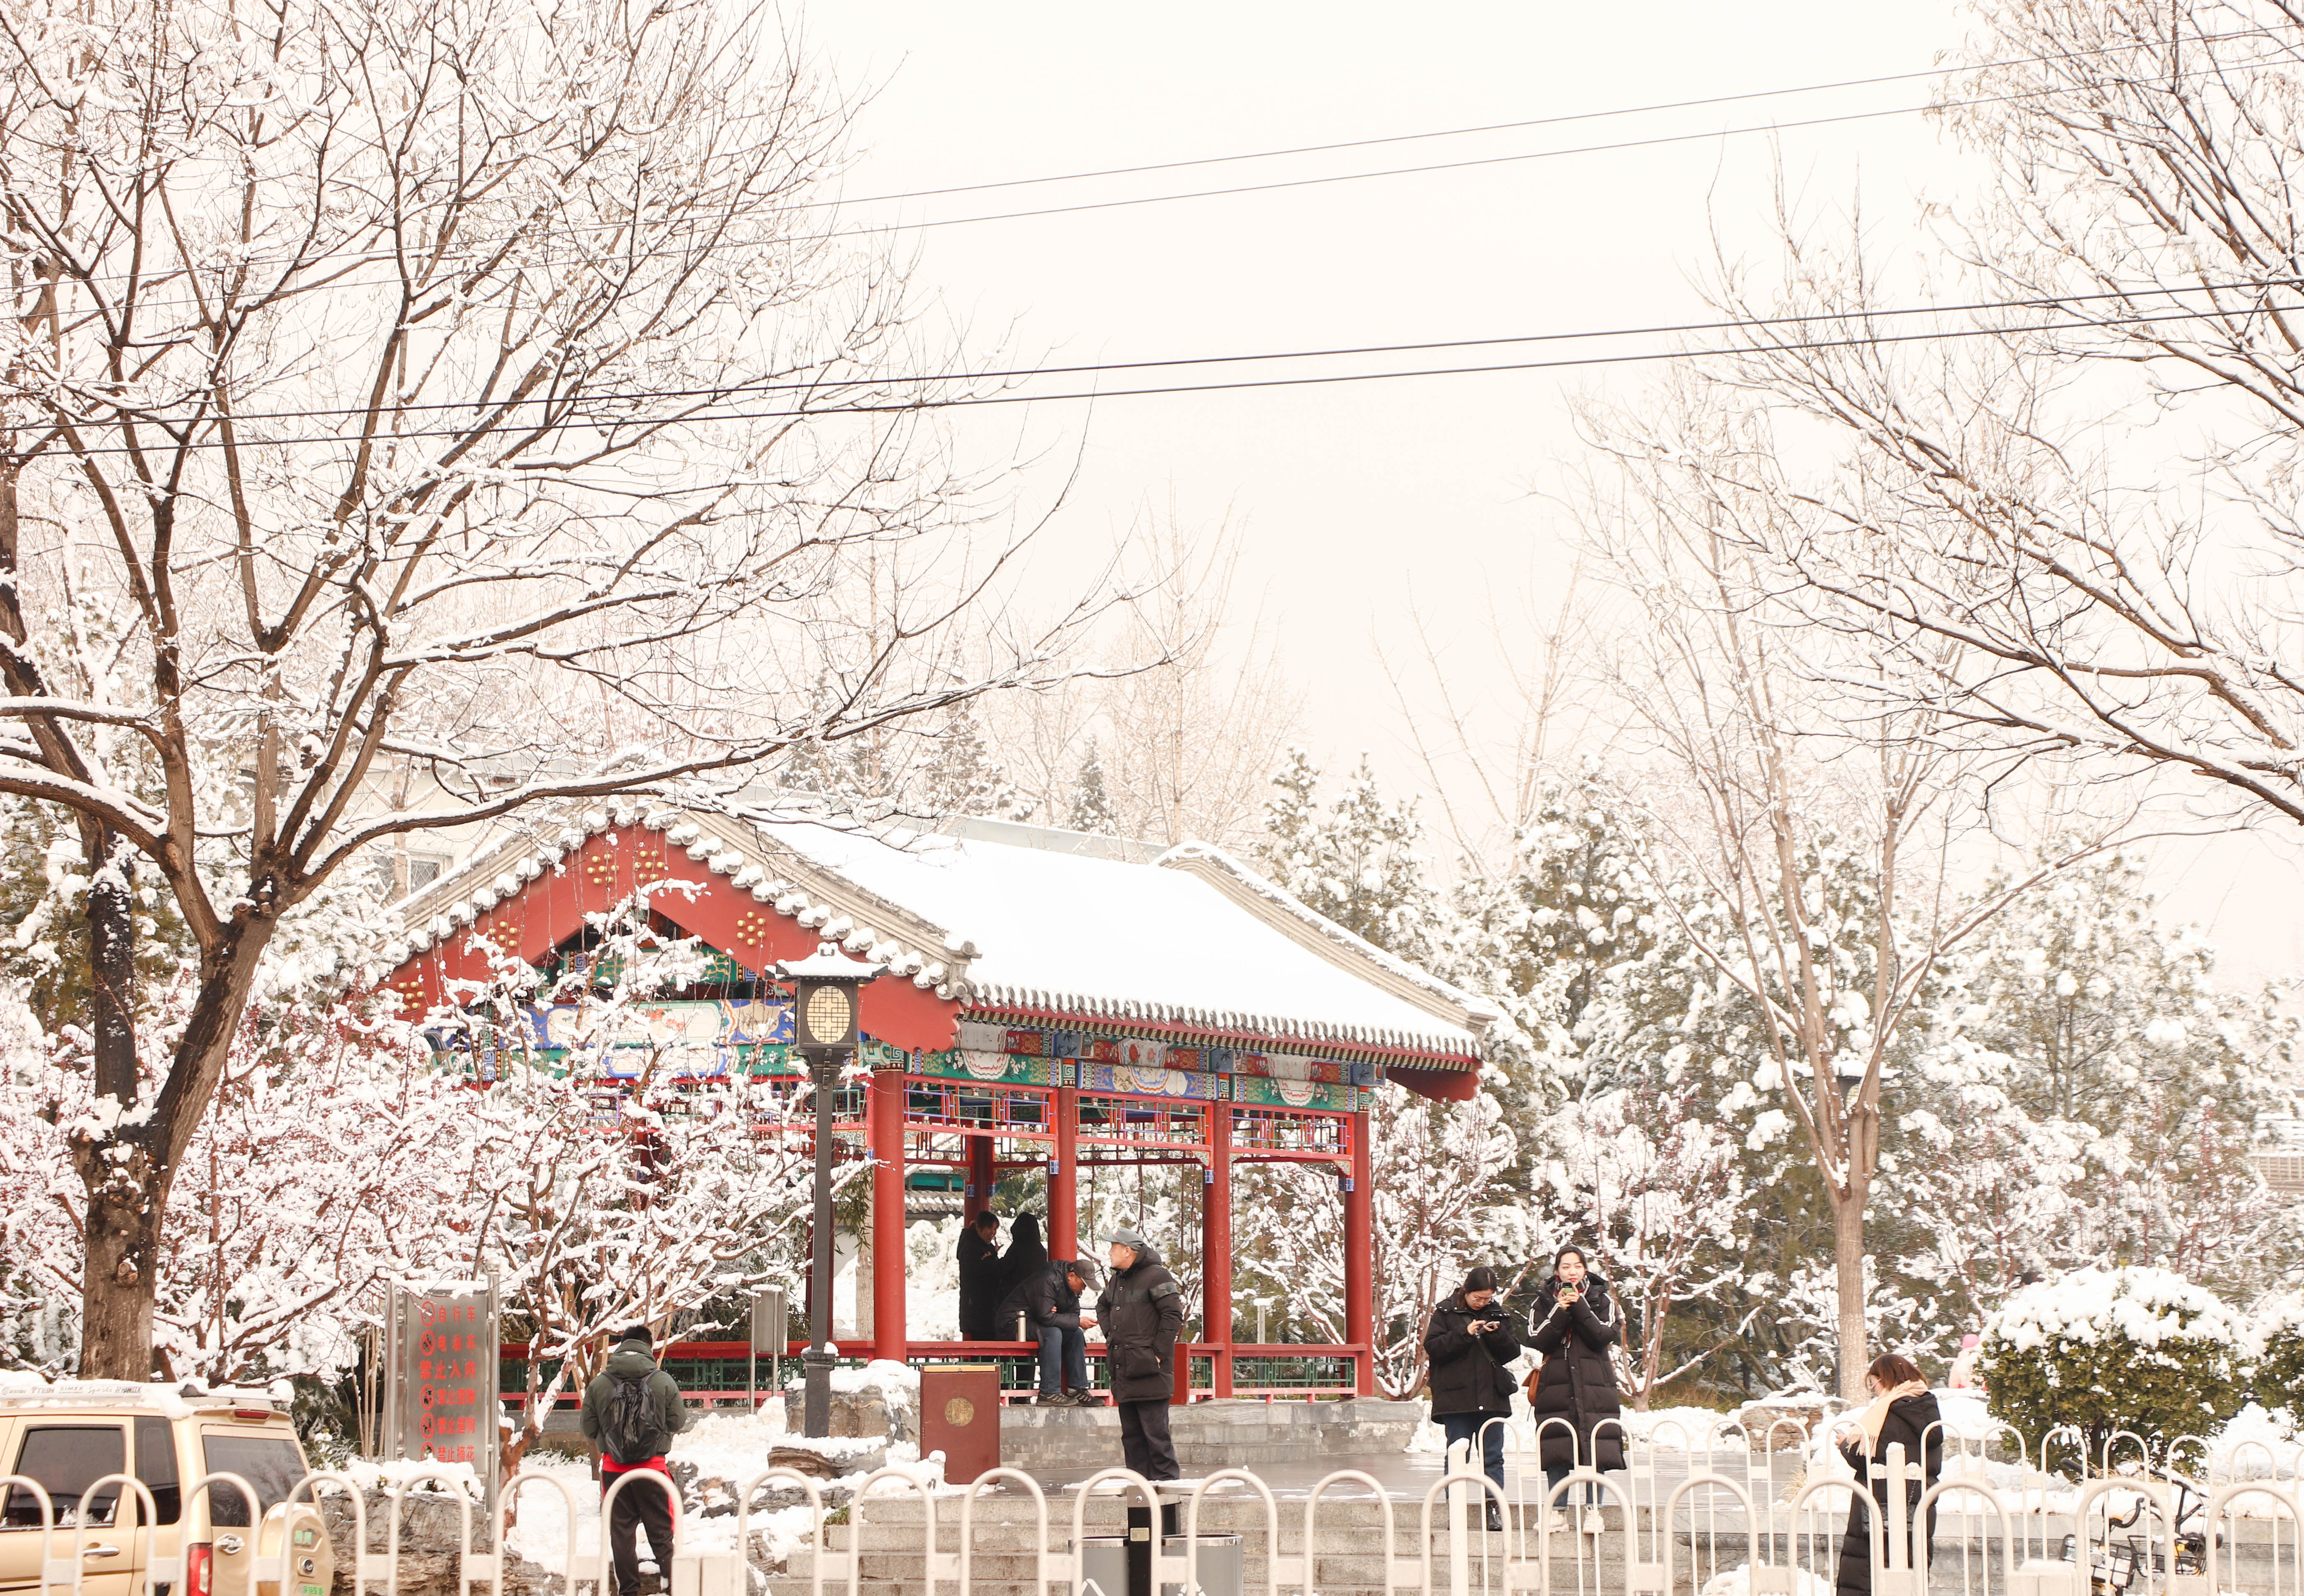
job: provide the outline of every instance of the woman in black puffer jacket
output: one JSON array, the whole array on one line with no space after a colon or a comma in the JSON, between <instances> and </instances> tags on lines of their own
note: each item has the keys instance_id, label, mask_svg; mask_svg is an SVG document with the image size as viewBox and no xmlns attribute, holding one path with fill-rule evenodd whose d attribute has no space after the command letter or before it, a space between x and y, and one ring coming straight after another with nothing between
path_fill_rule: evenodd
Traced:
<instances>
[{"instance_id":1,"label":"woman in black puffer jacket","mask_svg":"<svg viewBox=\"0 0 2304 1596\"><path fill-rule=\"evenodd\" d=\"M1868 1371L1867 1386L1876 1399L1858 1416L1863 1430L1861 1446L1851 1437L1839 1447L1860 1482L1868 1478L1868 1464L1885 1471L1889 1447L1901 1444L1905 1464L1918 1466L1922 1478L1906 1483L1906 1551L1910 1567L1925 1575L1931 1550L1937 1508L1931 1503L1925 1525L1913 1523L1919 1497L1939 1479L1944 1454L1940 1406L1912 1361L1891 1353L1876 1358ZM1871 1481L1869 1505L1851 1500L1836 1577L1837 1596L1868 1596L1872 1589L1872 1518L1877 1515L1883 1548L1886 1546L1889 1484L1885 1476Z\"/></svg>"},{"instance_id":2,"label":"woman in black puffer jacket","mask_svg":"<svg viewBox=\"0 0 2304 1596\"><path fill-rule=\"evenodd\" d=\"M1605 1280L1588 1271L1582 1250L1571 1246L1559 1250L1552 1277L1538 1288L1529 1342L1542 1361L1528 1389L1547 1484L1547 1496L1577 1465L1610 1473L1625 1467L1620 1399L1610 1353L1623 1333L1622 1322ZM1597 1532L1597 1516L1588 1516L1587 1528ZM1564 1515L1553 1524L1564 1528Z\"/></svg>"},{"instance_id":3,"label":"woman in black puffer jacket","mask_svg":"<svg viewBox=\"0 0 2304 1596\"><path fill-rule=\"evenodd\" d=\"M1508 1419L1515 1381L1505 1366L1521 1352L1515 1320L1495 1299L1499 1285L1495 1270L1481 1265L1468 1271L1463 1287L1428 1315L1424 1345L1427 1361L1431 1416L1443 1429L1451 1448L1458 1441L1476 1442L1484 1471L1497 1490L1486 1502L1486 1526L1493 1532L1504 1529L1499 1504L1504 1485L1504 1420Z\"/></svg>"}]
</instances>

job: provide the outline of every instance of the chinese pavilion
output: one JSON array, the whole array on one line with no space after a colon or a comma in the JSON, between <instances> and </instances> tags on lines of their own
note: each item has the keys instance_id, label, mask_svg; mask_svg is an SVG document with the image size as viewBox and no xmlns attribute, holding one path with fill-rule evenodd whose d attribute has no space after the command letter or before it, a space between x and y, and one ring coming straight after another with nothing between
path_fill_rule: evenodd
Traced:
<instances>
[{"instance_id":1,"label":"chinese pavilion","mask_svg":"<svg viewBox=\"0 0 2304 1596\"><path fill-rule=\"evenodd\" d=\"M1189 843L1161 853L1111 839L972 820L935 835L871 829L772 812L765 815L600 809L487 843L403 904L387 984L421 1011L451 1004L489 974L480 941L540 965L597 916L654 882L677 882L677 923L753 983L758 1001L664 1005L679 1070L803 1075L772 968L831 942L890 972L862 989L860 1015L868 1084L841 1114L843 1153L872 1161L871 1338L843 1353L911 1361L1015 1349L906 1339L904 1195L908 1171L936 1166L959 1174L971 1212L1006 1173L1045 1170L1049 1254L1079 1256L1077 1180L1082 1167L1117 1164L1198 1165L1202 1178L1203 1338L1185 1361L1197 1390L1226 1397L1259 1382L1234 1380L1237 1366L1321 1355L1344 1375L1331 1389L1373 1392L1369 1106L1384 1089L1455 1100L1473 1094L1492 1009L1338 927L1215 847ZM1255 1161L1333 1167L1343 1205L1345 1338L1340 1346L1235 1347L1229 1268L1233 1168ZM534 1022L547 1044L555 1017L546 1009Z\"/></svg>"}]
</instances>

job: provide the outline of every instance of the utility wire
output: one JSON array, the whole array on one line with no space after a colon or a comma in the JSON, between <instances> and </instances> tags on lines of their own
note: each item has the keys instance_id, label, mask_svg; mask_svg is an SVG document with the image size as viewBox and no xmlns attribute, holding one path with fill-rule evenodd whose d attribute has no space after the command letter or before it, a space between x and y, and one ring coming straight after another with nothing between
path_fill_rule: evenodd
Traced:
<instances>
[{"instance_id":1,"label":"utility wire","mask_svg":"<svg viewBox=\"0 0 2304 1596\"><path fill-rule=\"evenodd\" d=\"M1941 67L1768 89L1751 90L1625 107L1454 128L1005 180L893 192L852 198L802 201L793 208L817 208L845 205L862 205L1195 168L1216 165L1319 154L1440 139L1478 135L1863 88L2031 64L2046 64L2112 54L2136 46L2118 45L2067 52ZM2243 38L2275 37L2270 29L2246 29L2221 34L2202 34L2190 43L2212 44Z\"/></svg>"},{"instance_id":2,"label":"utility wire","mask_svg":"<svg viewBox=\"0 0 2304 1596\"><path fill-rule=\"evenodd\" d=\"M278 421L461 410L488 413L511 406L613 402L622 399L727 401L748 395L872 386L902 387L961 382L1096 375L1112 372L1329 359L1506 346L1717 333L1849 320L1847 312L1821 312L1584 330L1323 348L919 374L731 383L709 387L623 393L604 392L586 396L541 394L516 400L443 400L394 404L377 411L362 405L233 413L229 418L238 427ZM1860 313L1865 321L1921 316L2046 309L2077 304L2275 288L2304 289L2304 278L2256 278L2241 283L2160 286L2042 298L1876 308ZM119 418L165 427L228 418L179 416L122 406L114 411ZM2199 317L2218 313L2213 307L2184 314Z\"/></svg>"},{"instance_id":3,"label":"utility wire","mask_svg":"<svg viewBox=\"0 0 2304 1596\"><path fill-rule=\"evenodd\" d=\"M1060 402L1336 384L1351 383L1646 364L1660 361L1758 356L2103 327L2105 322L2082 318L2012 329L1985 326L1692 350L1670 350L1483 365L1315 375L1114 389L1090 388L1059 393L1012 393L758 410L710 410L684 415L537 422L531 426L553 432L580 430L606 435L621 431L645 432L699 423L772 419L819 419L851 414L876 415L997 405ZM479 436L466 429L441 428L374 434L322 434L294 437L236 441L236 447L249 449L326 443L379 447L428 438L461 439ZM68 458L136 452L167 455L188 450L224 448L222 439L171 440L168 446L133 450L125 445L104 445L69 451ZM2187 310L2156 316L2118 318L2122 326L2196 320L2201 313ZM496 469L520 469L523 463L516 460Z\"/></svg>"},{"instance_id":4,"label":"utility wire","mask_svg":"<svg viewBox=\"0 0 2304 1596\"><path fill-rule=\"evenodd\" d=\"M749 247L772 248L871 236L885 232L970 225L1261 193L1674 145L1759 133L1783 132L1918 114L2020 101L2060 92L2052 87L1966 98L1564 148L1199 190L919 221L873 224L816 232L781 235L752 241ZM462 240L465 249L479 249L521 241L574 240L638 226L629 219ZM563 258L623 263L695 254L699 247L692 243L636 250L606 249ZM400 249L376 249L364 252L314 255L306 269L339 272L347 267L402 258ZM2224 69L2217 63L2173 74L2107 80L2113 85L2157 84L2179 78L2211 75ZM868 200L784 201L785 211L872 203ZM1263 157L1254 155L1154 165L1139 169L1148 171ZM1650 108L1643 107L1549 119L1545 122L1571 122L1641 114ZM288 258L256 256L233 260L229 268L288 265ZM1055 178L959 186L941 192L960 192L1069 179ZM1760 91L1681 103L1690 106L1766 97ZM88 273L70 279L78 283L127 281L129 274ZM177 266L155 277L159 282L212 268ZM721 227L726 217L715 214L696 218L699 232ZM188 297L164 300L139 300L140 305L201 303ZM521 257L519 266L550 265L550 258ZM1450 135L1400 135L1402 139ZM2071 57L2036 57L2029 60L2048 61ZM304 291L287 288L282 295Z\"/></svg>"}]
</instances>

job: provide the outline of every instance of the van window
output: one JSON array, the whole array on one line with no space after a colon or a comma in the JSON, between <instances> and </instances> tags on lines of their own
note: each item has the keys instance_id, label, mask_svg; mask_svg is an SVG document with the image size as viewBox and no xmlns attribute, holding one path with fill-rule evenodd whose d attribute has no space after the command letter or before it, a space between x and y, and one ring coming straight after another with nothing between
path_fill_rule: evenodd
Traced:
<instances>
[{"instance_id":1,"label":"van window","mask_svg":"<svg viewBox=\"0 0 2304 1596\"><path fill-rule=\"evenodd\" d=\"M307 1472L297 1444L290 1436L240 1436L209 1433L202 1435L204 1466L208 1474L227 1473L241 1476L256 1491L259 1514L284 1501ZM208 1491L210 1524L222 1527L247 1526L251 1523L243 1494L231 1483L217 1482Z\"/></svg>"},{"instance_id":2,"label":"van window","mask_svg":"<svg viewBox=\"0 0 2304 1596\"><path fill-rule=\"evenodd\" d=\"M137 1419L135 1426L135 1474L152 1494L157 1522L163 1524L178 1523L182 1515L182 1491L172 1423L164 1418L145 1417Z\"/></svg>"},{"instance_id":3,"label":"van window","mask_svg":"<svg viewBox=\"0 0 2304 1596\"><path fill-rule=\"evenodd\" d=\"M26 1430L13 1471L38 1482L50 1497L57 1527L77 1526L80 1498L98 1479L125 1471L125 1435L120 1425L34 1425ZM20 1485L10 1488L4 1509L0 1507L0 1527L37 1529L42 1521L38 1501L31 1491ZM87 1526L112 1524L121 1488L116 1482L91 1500Z\"/></svg>"}]
</instances>

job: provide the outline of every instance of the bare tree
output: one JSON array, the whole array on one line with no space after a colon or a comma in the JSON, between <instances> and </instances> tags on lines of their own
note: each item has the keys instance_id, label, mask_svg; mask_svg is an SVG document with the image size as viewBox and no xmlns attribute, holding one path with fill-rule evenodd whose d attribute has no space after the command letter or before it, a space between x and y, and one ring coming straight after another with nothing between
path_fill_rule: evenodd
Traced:
<instances>
[{"instance_id":1,"label":"bare tree","mask_svg":"<svg viewBox=\"0 0 2304 1596\"><path fill-rule=\"evenodd\" d=\"M2304 11L2275 0L2177 0L2152 6L1995 3L1985 5L1969 73L1946 88L1948 125L1993 165L1990 194L1947 241L1986 309L1920 320L1898 314L1860 241L1781 215L1782 276L1722 271L1720 303L1746 322L1737 358L1707 367L1715 381L1825 424L1834 463L1801 487L1802 511L1753 546L1778 588L1810 621L1855 636L1883 665L1882 697L1939 707L1946 726L2004 747L2074 754L2102 773L2163 773L2242 820L2304 821L2304 696L2293 587L2304 551L2298 467L2304 401L2304 288L2294 266L2304 240ZM1914 332L1966 334L1932 348Z\"/></svg>"},{"instance_id":2,"label":"bare tree","mask_svg":"<svg viewBox=\"0 0 2304 1596\"><path fill-rule=\"evenodd\" d=\"M986 607L1013 546L972 564L966 552L976 486L938 468L914 408L944 390L908 375L936 365L910 334L902 276L806 198L836 165L847 106L827 96L756 12L609 0L86 1L67 9L0 5L0 228L11 299L0 378L0 787L75 815L93 874L97 1102L74 1144L88 1195L84 1372L139 1379L149 1372L156 1253L172 1178L215 1091L251 985L285 916L397 836L473 825L547 798L678 788L698 800L801 739L831 742L1042 672L1069 614L1036 637L957 629ZM199 984L149 1101L138 1100L128 904L139 873L172 892L198 948ZM851 604L870 550L919 545L908 591ZM419 801L386 808L369 791L394 759L420 767Z\"/></svg>"},{"instance_id":3,"label":"bare tree","mask_svg":"<svg viewBox=\"0 0 2304 1596\"><path fill-rule=\"evenodd\" d=\"M1131 612L1131 624L1061 690L1008 696L993 706L995 741L1011 777L1032 800L1033 812L1060 824L1072 813L1090 750L1097 751L1106 804L1121 835L1168 844L1195 840L1242 848L1257 838L1267 783L1301 722L1301 698L1287 683L1258 616L1241 617L1234 600L1240 539L1236 528L1195 536L1170 519L1143 539L1160 574Z\"/></svg>"},{"instance_id":4,"label":"bare tree","mask_svg":"<svg viewBox=\"0 0 2304 1596\"><path fill-rule=\"evenodd\" d=\"M1649 858L1657 899L1720 985L1715 1001L1740 1001L1751 1015L1750 1045L1762 1062L1752 1085L1798 1127L1833 1213L1841 1393L1860 1398L1868 1359L1866 1212L1879 1172L1882 1077L1941 959L2026 891L2100 846L2084 837L1975 897L1957 891L1963 851L1988 836L1988 766L1939 739L1929 706L1885 714L1868 700L1856 714L1832 684L1836 671L1861 672L1860 658L1825 659L1814 636L1783 626L1749 548L1777 539L1801 503L1776 491L1775 444L1758 417L1716 405L1702 384L1681 383L1644 415L1588 411L1588 438L1621 468L1622 493L1589 499L1585 513L1591 550L1630 601L1612 683L1650 743L1641 789L1626 795L1651 815L1664 857Z\"/></svg>"}]
</instances>

